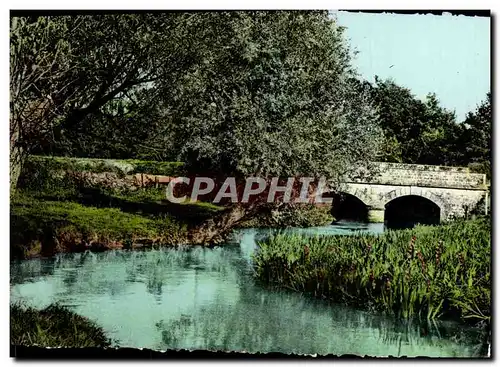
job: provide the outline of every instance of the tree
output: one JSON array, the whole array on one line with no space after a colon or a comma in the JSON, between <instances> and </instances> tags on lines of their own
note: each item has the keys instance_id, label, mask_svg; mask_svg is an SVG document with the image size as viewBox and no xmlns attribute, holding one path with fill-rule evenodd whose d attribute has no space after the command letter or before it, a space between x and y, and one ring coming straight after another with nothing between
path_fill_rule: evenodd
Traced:
<instances>
[{"instance_id":1,"label":"tree","mask_svg":"<svg viewBox=\"0 0 500 367\"><path fill-rule=\"evenodd\" d=\"M112 100L95 112L88 115L79 123L65 129L63 134L57 139L48 141L37 149L33 150L33 154L96 158L131 159L138 159L164 161L175 159L171 149L172 141L167 126L164 108L152 101L152 96L155 92L154 87L129 94L133 100L126 98Z\"/></svg>"},{"instance_id":2,"label":"tree","mask_svg":"<svg viewBox=\"0 0 500 367\"><path fill-rule=\"evenodd\" d=\"M256 12L210 12L140 15L129 14L25 19L11 30L11 77L30 87L13 101L14 110L23 110L23 104L49 100L43 116L30 122L31 129L25 129L27 116L19 113L10 122L20 127L21 137L13 139L29 153L35 145L52 139L61 143L73 141L67 151L73 154L84 151L99 154L99 150L88 147L94 138L111 143L113 152L140 154L147 152L122 148L137 141L127 138L137 132L152 153L163 157L175 155L176 159L184 161L192 172L200 174L204 172L238 176L326 176L334 187L355 166L366 164L378 151L381 135L376 110L372 105L367 90L350 64L349 49L342 35L342 30L325 11L260 11ZM231 213L220 220L228 226L236 219ZM22 73L23 69L34 70L32 80ZM248 208L235 208L245 215ZM37 38L34 48L29 42Z\"/></svg>"},{"instance_id":3,"label":"tree","mask_svg":"<svg viewBox=\"0 0 500 367\"><path fill-rule=\"evenodd\" d=\"M409 89L400 86L391 80L383 81L376 77L375 82L371 89L372 98L379 109L381 126L384 131L385 139L380 160L395 162L442 165L456 164L457 158L457 152L455 144L461 128L456 124L454 113L440 106L436 94L429 94L424 102L413 95Z\"/></svg>"},{"instance_id":4,"label":"tree","mask_svg":"<svg viewBox=\"0 0 500 367\"><path fill-rule=\"evenodd\" d=\"M65 63L64 55L67 51L67 44L49 35L63 31L64 24L50 21L45 18L38 19L22 18L11 18L10 71L10 180L11 186L16 186L24 158L28 153L28 145L32 142L38 140L50 130L53 121L58 114L58 107L52 96L63 92L69 85L61 80L68 67Z\"/></svg>"},{"instance_id":5,"label":"tree","mask_svg":"<svg viewBox=\"0 0 500 367\"><path fill-rule=\"evenodd\" d=\"M348 47L342 36L342 29L324 12L237 12L207 13L198 18L199 24L195 29L197 38L207 40L196 50L202 62L185 74L180 82L176 84L171 114L173 132L179 159L196 168L232 174L253 175L325 175L332 179L338 179L355 164L365 161L378 150L379 134L376 114L369 101L367 93L358 93L352 80L358 77L350 64Z\"/></svg>"},{"instance_id":6,"label":"tree","mask_svg":"<svg viewBox=\"0 0 500 367\"><path fill-rule=\"evenodd\" d=\"M482 173L486 173L490 179L491 171L492 120L491 97L491 93L487 93L486 99L478 106L474 112L469 112L465 120L462 125L462 129L458 144L461 148L462 155L461 160L462 164L472 165L478 168Z\"/></svg>"},{"instance_id":7,"label":"tree","mask_svg":"<svg viewBox=\"0 0 500 367\"><path fill-rule=\"evenodd\" d=\"M193 30L196 39L203 39L196 51L201 62L185 73L181 80L173 86L173 98L170 102L171 130L177 159L186 162L188 169L197 174L209 173L238 176L285 177L298 176L327 177L334 188L354 166L365 164L378 152L380 136L376 111L371 104L366 90L359 91L356 72L350 64L349 50L342 35L342 29L324 12L267 12L236 12L208 13L196 19L199 23ZM207 235L198 236L194 242L206 243L216 231L212 228L230 228L231 224L252 212L256 207L235 205L227 212L205 224L199 232Z\"/></svg>"},{"instance_id":8,"label":"tree","mask_svg":"<svg viewBox=\"0 0 500 367\"><path fill-rule=\"evenodd\" d=\"M61 139L67 129L74 128L90 115L98 113L102 107L118 98L123 98L155 83L161 79L163 84L175 79L176 71L186 69L191 62L192 49L180 42L193 15L185 13L171 13L152 16L147 14L122 14L82 16L30 17L11 19L10 75L11 105L10 127L11 145L11 185L15 187L24 156L48 139Z\"/></svg>"}]
</instances>

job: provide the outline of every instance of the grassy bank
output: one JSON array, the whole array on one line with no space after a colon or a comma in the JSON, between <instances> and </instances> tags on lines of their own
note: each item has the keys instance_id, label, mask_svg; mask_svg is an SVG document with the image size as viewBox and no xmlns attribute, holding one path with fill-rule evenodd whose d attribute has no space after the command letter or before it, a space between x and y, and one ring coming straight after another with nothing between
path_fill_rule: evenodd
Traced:
<instances>
[{"instance_id":1,"label":"grassy bank","mask_svg":"<svg viewBox=\"0 0 500 367\"><path fill-rule=\"evenodd\" d=\"M282 234L271 237L259 244L259 250L255 256L257 277L263 282L280 286L362 308L382 311L401 317L448 318L459 318L472 321L489 320L491 295L490 243L491 225L488 218L434 227L421 226L411 230L390 231L378 236L370 235L311 237L296 235Z\"/></svg>"},{"instance_id":2,"label":"grassy bank","mask_svg":"<svg viewBox=\"0 0 500 367\"><path fill-rule=\"evenodd\" d=\"M177 162L153 162L129 160L113 160L37 157L30 157L25 166L21 176L18 190L11 193L10 217L11 241L11 258L27 258L40 255L50 256L58 252L70 252L88 250L102 250L116 248L130 248L148 246L168 246L186 243L190 226L195 226L223 208L207 203L194 203L174 204L165 202L165 188L150 187L146 188L114 184L125 174L144 172L160 174L178 174L182 169L182 164ZM110 173L109 177L97 183L81 172L98 173Z\"/></svg>"},{"instance_id":3,"label":"grassy bank","mask_svg":"<svg viewBox=\"0 0 500 367\"><path fill-rule=\"evenodd\" d=\"M131 160L92 159L59 157L46 157L32 156L27 161L20 177L18 191L11 193L11 258L27 258L40 255L50 256L55 253L118 248L133 248L139 246L187 244L192 229L221 211L223 207L203 202L176 204L165 202L165 187L137 187L131 182L124 180L125 175L140 173L168 175L178 175L183 173L183 164L178 162L155 162ZM242 224L242 226L262 227L317 226L331 223L332 219L328 208L318 208L312 205L304 205L299 208L286 208L279 211L265 210L255 218ZM101 175L98 180L87 174Z\"/></svg>"},{"instance_id":4,"label":"grassy bank","mask_svg":"<svg viewBox=\"0 0 500 367\"><path fill-rule=\"evenodd\" d=\"M168 245L184 243L187 231L186 225L167 215L159 215L155 217L149 217L141 214L124 212L118 208L94 207L68 201L51 201L41 200L25 195L16 195L11 202L11 258L27 258L39 255L49 256L59 252L70 252L87 250L101 250L115 248L125 248L148 245Z\"/></svg>"},{"instance_id":5,"label":"grassy bank","mask_svg":"<svg viewBox=\"0 0 500 367\"><path fill-rule=\"evenodd\" d=\"M46 198L44 192L21 191L11 196L10 215L10 238L11 258L28 258L38 256L50 256L59 252L75 252L87 250L102 251L100 250L160 246L171 246L188 243L188 229L222 209L214 205L203 203L165 204L156 202L161 195L160 190L151 190L113 195L99 191L89 196L83 195L75 197L69 196L62 200L51 200Z\"/></svg>"},{"instance_id":6,"label":"grassy bank","mask_svg":"<svg viewBox=\"0 0 500 367\"><path fill-rule=\"evenodd\" d=\"M52 305L42 310L38 310L31 308L15 304L10 306L10 312L11 344L16 345L21 345L47 347L107 347L111 345L111 341L106 336L102 329L86 318L78 315L61 306L56 305Z\"/></svg>"}]
</instances>

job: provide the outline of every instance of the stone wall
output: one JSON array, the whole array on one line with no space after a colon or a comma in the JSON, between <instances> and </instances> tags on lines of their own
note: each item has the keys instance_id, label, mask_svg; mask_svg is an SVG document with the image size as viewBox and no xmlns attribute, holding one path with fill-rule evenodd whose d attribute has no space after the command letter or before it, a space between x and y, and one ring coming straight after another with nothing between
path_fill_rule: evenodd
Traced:
<instances>
[{"instance_id":1,"label":"stone wall","mask_svg":"<svg viewBox=\"0 0 500 367\"><path fill-rule=\"evenodd\" d=\"M388 185L414 186L427 187L466 189L486 189L486 174L471 173L468 168L409 164L385 163L372 163L369 169L362 171L358 171L345 181L353 183L366 183Z\"/></svg>"},{"instance_id":2,"label":"stone wall","mask_svg":"<svg viewBox=\"0 0 500 367\"><path fill-rule=\"evenodd\" d=\"M111 189L130 190L135 190L141 188L162 187L166 187L172 178L168 176L155 175L151 175L139 173L130 175L125 175L114 172L105 172L97 173L85 171L79 172L55 171L54 170L53 175L62 178L70 178L81 183L83 185L90 187L102 187Z\"/></svg>"}]
</instances>

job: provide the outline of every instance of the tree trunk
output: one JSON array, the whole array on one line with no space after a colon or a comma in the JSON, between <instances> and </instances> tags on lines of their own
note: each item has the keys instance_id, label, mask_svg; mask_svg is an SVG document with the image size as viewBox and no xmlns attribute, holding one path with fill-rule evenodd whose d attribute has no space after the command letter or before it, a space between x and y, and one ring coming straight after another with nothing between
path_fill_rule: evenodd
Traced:
<instances>
[{"instance_id":1,"label":"tree trunk","mask_svg":"<svg viewBox=\"0 0 500 367\"><path fill-rule=\"evenodd\" d=\"M204 222L190 233L190 243L198 245L206 244L207 245L216 244L222 242L225 238L225 237L238 221L244 218L248 213L250 208L240 205L235 205L212 218Z\"/></svg>"},{"instance_id":2,"label":"tree trunk","mask_svg":"<svg viewBox=\"0 0 500 367\"><path fill-rule=\"evenodd\" d=\"M10 144L10 190L16 190L21 172L22 170L25 157L25 151L19 143L20 133L17 123L16 126L11 129Z\"/></svg>"}]
</instances>

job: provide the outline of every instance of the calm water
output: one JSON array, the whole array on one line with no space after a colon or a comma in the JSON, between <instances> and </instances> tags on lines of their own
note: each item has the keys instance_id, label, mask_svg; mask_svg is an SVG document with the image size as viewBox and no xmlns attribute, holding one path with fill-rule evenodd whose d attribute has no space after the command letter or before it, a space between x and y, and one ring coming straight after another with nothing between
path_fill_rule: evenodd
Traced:
<instances>
[{"instance_id":1,"label":"calm water","mask_svg":"<svg viewBox=\"0 0 500 367\"><path fill-rule=\"evenodd\" d=\"M245 229L235 233L234 243L215 249L168 249L144 251L112 251L101 253L62 254L49 259L36 259L11 263L11 301L22 301L36 307L43 307L56 301L95 321L121 346L147 348L158 350L175 349L197 349L308 354L350 354L380 356L426 356L465 357L478 356L481 341L478 331L451 323L427 324L403 323L381 315L375 315L319 300L310 299L292 292L269 290L255 284L252 276L251 255L255 248L255 241L266 234L270 230ZM380 232L384 229L377 225L354 224L294 230L310 234L350 233L354 230Z\"/></svg>"}]
</instances>

